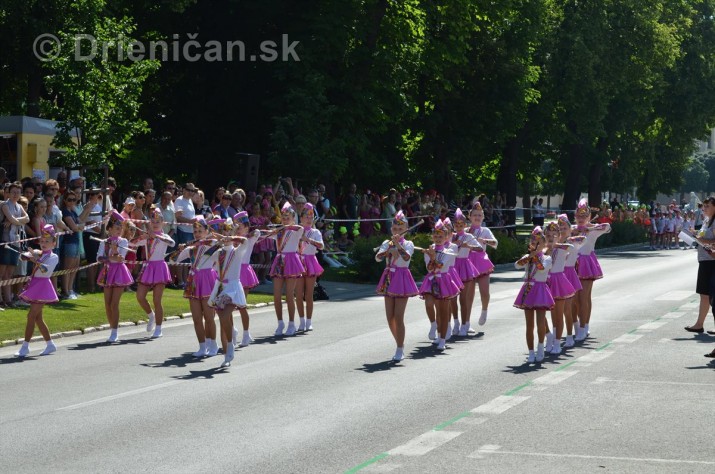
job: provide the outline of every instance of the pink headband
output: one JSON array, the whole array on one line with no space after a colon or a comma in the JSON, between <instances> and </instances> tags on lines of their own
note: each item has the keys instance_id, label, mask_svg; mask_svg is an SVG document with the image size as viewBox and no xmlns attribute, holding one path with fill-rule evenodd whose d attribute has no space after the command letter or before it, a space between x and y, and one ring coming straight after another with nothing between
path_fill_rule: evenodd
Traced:
<instances>
[{"instance_id":1,"label":"pink headband","mask_svg":"<svg viewBox=\"0 0 715 474\"><path fill-rule=\"evenodd\" d=\"M457 208L456 212L455 210L454 218L455 222L458 221L464 221L466 220L461 210L461 208Z\"/></svg>"},{"instance_id":2,"label":"pink headband","mask_svg":"<svg viewBox=\"0 0 715 474\"><path fill-rule=\"evenodd\" d=\"M408 223L408 219L407 218L402 210L400 210L395 214L394 218L394 222L397 223L402 223L406 224Z\"/></svg>"},{"instance_id":3,"label":"pink headband","mask_svg":"<svg viewBox=\"0 0 715 474\"><path fill-rule=\"evenodd\" d=\"M591 216L591 212L586 199L584 198L579 201L575 214L576 217L589 217Z\"/></svg>"}]
</instances>

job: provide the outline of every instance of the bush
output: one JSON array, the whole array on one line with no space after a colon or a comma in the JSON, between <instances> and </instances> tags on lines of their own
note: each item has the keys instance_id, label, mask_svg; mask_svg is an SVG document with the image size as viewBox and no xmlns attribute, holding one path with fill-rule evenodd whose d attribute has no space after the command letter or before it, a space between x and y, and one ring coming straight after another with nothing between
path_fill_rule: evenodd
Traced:
<instances>
[{"instance_id":1,"label":"bush","mask_svg":"<svg viewBox=\"0 0 715 474\"><path fill-rule=\"evenodd\" d=\"M497 249L489 247L487 251L491 261L495 264L514 263L527 252L527 244L525 240L515 239L502 232L494 232L494 236L499 241Z\"/></svg>"},{"instance_id":2,"label":"bush","mask_svg":"<svg viewBox=\"0 0 715 474\"><path fill-rule=\"evenodd\" d=\"M596 243L596 248L602 248L625 245L638 243L642 243L648 241L648 237L646 233L646 229L641 225L637 225L632 221L627 221L623 222L615 222L611 224L611 232L600 237Z\"/></svg>"}]
</instances>

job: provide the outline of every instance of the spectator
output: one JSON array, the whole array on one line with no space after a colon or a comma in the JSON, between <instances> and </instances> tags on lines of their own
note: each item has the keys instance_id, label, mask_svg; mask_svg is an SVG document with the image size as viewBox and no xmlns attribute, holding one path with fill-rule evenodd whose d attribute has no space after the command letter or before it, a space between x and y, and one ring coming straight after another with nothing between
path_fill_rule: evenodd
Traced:
<instances>
[{"instance_id":1,"label":"spectator","mask_svg":"<svg viewBox=\"0 0 715 474\"><path fill-rule=\"evenodd\" d=\"M533 202L532 200L533 214L532 221L534 226L540 226L543 228L545 217L545 211L542 205L543 203L543 199L539 198L540 199L534 198Z\"/></svg>"},{"instance_id":2,"label":"spectator","mask_svg":"<svg viewBox=\"0 0 715 474\"><path fill-rule=\"evenodd\" d=\"M224 196L226 192L225 188L221 187L214 189L213 197L210 205L213 211L216 207L221 205L221 201ZM230 193L229 195L229 200L230 198Z\"/></svg>"},{"instance_id":3,"label":"spectator","mask_svg":"<svg viewBox=\"0 0 715 474\"><path fill-rule=\"evenodd\" d=\"M19 182L13 182L5 189L5 201L1 206L4 222L2 236L4 242L10 242L19 240L20 235L24 233L24 226L30 221L29 217L23 208L18 202L21 196L22 189ZM19 261L19 255L20 245L16 244L11 247L17 251L10 250L9 246L3 246L0 250L0 279L6 280L12 278ZM2 289L3 300L6 305L12 305L11 285L4 285Z\"/></svg>"},{"instance_id":4,"label":"spectator","mask_svg":"<svg viewBox=\"0 0 715 474\"><path fill-rule=\"evenodd\" d=\"M57 175L57 176L56 180L59 186L58 195L59 196L64 196L66 192L68 183L67 180L67 175L66 171L62 170Z\"/></svg>"},{"instance_id":5,"label":"spectator","mask_svg":"<svg viewBox=\"0 0 715 474\"><path fill-rule=\"evenodd\" d=\"M177 198L174 203L175 215L177 224L192 224L196 213L192 198L197 190L193 183L187 183L183 189L182 197ZM176 234L177 236L176 243L179 244L189 242L193 240L193 229L191 225L178 225Z\"/></svg>"},{"instance_id":6,"label":"spectator","mask_svg":"<svg viewBox=\"0 0 715 474\"><path fill-rule=\"evenodd\" d=\"M210 219L213 214L210 208L205 199L205 195L202 190L198 189L196 193L192 197L192 201L194 205L195 211L196 216L202 216L207 219Z\"/></svg>"},{"instance_id":7,"label":"spectator","mask_svg":"<svg viewBox=\"0 0 715 474\"><path fill-rule=\"evenodd\" d=\"M153 179L149 177L145 178L144 179L142 185L142 190L146 196L148 190L153 190L154 186ZM150 202L153 203L153 201Z\"/></svg>"},{"instance_id":8,"label":"spectator","mask_svg":"<svg viewBox=\"0 0 715 474\"><path fill-rule=\"evenodd\" d=\"M325 194L326 189L324 184L319 184L317 188L318 196L318 202L322 207L321 214L324 218L331 217L331 203Z\"/></svg>"},{"instance_id":9,"label":"spectator","mask_svg":"<svg viewBox=\"0 0 715 474\"><path fill-rule=\"evenodd\" d=\"M167 190L163 192L160 201L159 206L163 216L164 224L163 232L168 235L173 239L177 229L175 217L175 211L174 204L172 200L173 196L172 192Z\"/></svg>"},{"instance_id":10,"label":"spectator","mask_svg":"<svg viewBox=\"0 0 715 474\"><path fill-rule=\"evenodd\" d=\"M150 188L144 190L144 194L146 198L145 203L144 214L149 216L149 210L154 204L158 203L159 198L157 198L155 189Z\"/></svg>"},{"instance_id":11,"label":"spectator","mask_svg":"<svg viewBox=\"0 0 715 474\"><path fill-rule=\"evenodd\" d=\"M23 185L22 190L22 196L26 198L28 200L28 204L32 202L35 196L35 187L33 183L32 182L28 182Z\"/></svg>"},{"instance_id":12,"label":"spectator","mask_svg":"<svg viewBox=\"0 0 715 474\"><path fill-rule=\"evenodd\" d=\"M304 195L300 194L295 199L295 210L298 216L300 216L304 208L307 201L306 197Z\"/></svg>"},{"instance_id":13,"label":"spectator","mask_svg":"<svg viewBox=\"0 0 715 474\"><path fill-rule=\"evenodd\" d=\"M349 190L347 194L343 197L342 212L342 217L346 219L353 220L357 220L358 214L358 210L359 200L356 194L357 187L354 183L349 186ZM349 227L353 224L349 223L347 227Z\"/></svg>"},{"instance_id":14,"label":"spectator","mask_svg":"<svg viewBox=\"0 0 715 474\"><path fill-rule=\"evenodd\" d=\"M225 219L229 217L229 213L228 209L229 209L232 198L231 194L226 191L220 199L220 203L213 208L213 214L218 215L220 218Z\"/></svg>"},{"instance_id":15,"label":"spectator","mask_svg":"<svg viewBox=\"0 0 715 474\"><path fill-rule=\"evenodd\" d=\"M97 253L99 249L99 242L91 237L98 238L101 230L100 226L86 228L82 233L83 246L87 263L90 264L97 262ZM102 194L95 190L90 190L87 194L87 202L85 207L90 209L87 219L87 224L95 224L102 221ZM88 287L88 291L92 293L96 291L97 266L92 266L87 269Z\"/></svg>"},{"instance_id":16,"label":"spectator","mask_svg":"<svg viewBox=\"0 0 715 474\"><path fill-rule=\"evenodd\" d=\"M385 219L385 226L388 235L392 235L391 230L393 219L397 211L395 204L396 204L396 197L395 193L390 193L385 203L384 202L383 212L381 217Z\"/></svg>"},{"instance_id":17,"label":"spectator","mask_svg":"<svg viewBox=\"0 0 715 474\"><path fill-rule=\"evenodd\" d=\"M246 198L245 190L241 189L236 189L231 195L231 203L228 209L229 217L232 217L236 214L243 211Z\"/></svg>"},{"instance_id":18,"label":"spectator","mask_svg":"<svg viewBox=\"0 0 715 474\"><path fill-rule=\"evenodd\" d=\"M367 190L366 194L362 194L359 211L360 223L360 235L363 237L371 237L374 233L374 222L370 221L372 205L371 201L372 197L371 192Z\"/></svg>"},{"instance_id":19,"label":"spectator","mask_svg":"<svg viewBox=\"0 0 715 474\"><path fill-rule=\"evenodd\" d=\"M62 215L64 223L73 232L63 236L61 247L61 251L63 258L63 269L72 269L79 266L80 258L80 233L84 228L86 220L91 210L91 206L87 206L79 215L76 210L78 199L77 195L69 190L63 197ZM64 298L74 300L79 296L73 291L76 272L71 272L64 275L62 281L62 294Z\"/></svg>"}]
</instances>

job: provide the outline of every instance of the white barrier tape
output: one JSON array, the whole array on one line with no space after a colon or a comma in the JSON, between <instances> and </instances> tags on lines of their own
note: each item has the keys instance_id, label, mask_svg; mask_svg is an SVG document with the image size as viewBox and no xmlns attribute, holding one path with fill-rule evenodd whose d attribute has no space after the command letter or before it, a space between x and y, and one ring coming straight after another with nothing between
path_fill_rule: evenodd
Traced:
<instances>
[{"instance_id":1,"label":"white barrier tape","mask_svg":"<svg viewBox=\"0 0 715 474\"><path fill-rule=\"evenodd\" d=\"M0 243L0 246L16 246L16 244L38 240L42 237L33 237L31 238L21 239L13 241ZM94 228L102 224L98 221L97 223L91 224L85 227L83 230ZM65 232L58 232L54 235L58 236L74 234L76 232L70 231Z\"/></svg>"}]
</instances>

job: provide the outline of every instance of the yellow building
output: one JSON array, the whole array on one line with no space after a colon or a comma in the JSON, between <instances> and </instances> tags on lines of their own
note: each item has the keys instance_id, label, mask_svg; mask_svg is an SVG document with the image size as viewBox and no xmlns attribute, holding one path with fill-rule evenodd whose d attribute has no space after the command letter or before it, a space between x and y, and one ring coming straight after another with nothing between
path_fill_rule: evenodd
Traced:
<instances>
[{"instance_id":1,"label":"yellow building","mask_svg":"<svg viewBox=\"0 0 715 474\"><path fill-rule=\"evenodd\" d=\"M8 179L19 180L24 177L37 177L43 180L48 179L51 158L64 151L52 146L52 142L55 137L57 122L49 120L25 116L2 116L0 120L0 164L7 172Z\"/></svg>"}]
</instances>

